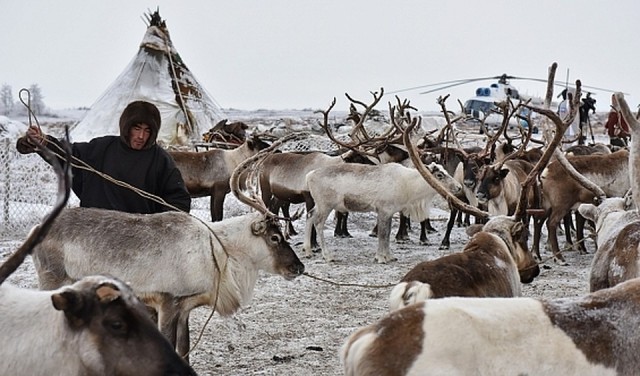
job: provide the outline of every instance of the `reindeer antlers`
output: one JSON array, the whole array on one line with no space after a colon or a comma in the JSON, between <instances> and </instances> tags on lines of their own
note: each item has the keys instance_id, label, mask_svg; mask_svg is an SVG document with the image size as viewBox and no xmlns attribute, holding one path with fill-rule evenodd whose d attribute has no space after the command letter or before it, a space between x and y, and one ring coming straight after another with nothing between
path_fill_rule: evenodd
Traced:
<instances>
[{"instance_id":1,"label":"reindeer antlers","mask_svg":"<svg viewBox=\"0 0 640 376\"><path fill-rule=\"evenodd\" d=\"M407 116L409 123L403 134L403 141L411 159L416 168L427 182L454 207L463 212L483 218L488 218L490 214L477 208L466 204L453 195L444 187L438 181L427 168L425 168L419 156L415 146L411 141L410 135L414 128L420 123L419 118L415 118L412 120Z\"/></svg>"},{"instance_id":2,"label":"reindeer antlers","mask_svg":"<svg viewBox=\"0 0 640 376\"><path fill-rule=\"evenodd\" d=\"M278 218L276 214L272 213L267 207L255 190L250 197L243 193L240 188L239 181L240 176L247 170L251 169L254 172L259 170L263 161L268 155L273 153L279 146L288 141L295 139L299 139L308 135L306 132L299 132L297 133L292 133L281 138L272 143L268 148L262 150L253 156L246 159L237 166L232 173L230 179L230 187L233 193L239 201L255 209L271 218Z\"/></svg>"},{"instance_id":3,"label":"reindeer antlers","mask_svg":"<svg viewBox=\"0 0 640 376\"><path fill-rule=\"evenodd\" d=\"M323 114L323 121L320 125L326 133L330 140L341 147L362 155L378 159L380 150L390 144L395 143L399 144L402 136L402 131L393 125L381 135L373 137L369 134L364 126L365 121L379 102L384 94L384 90L382 87L379 92L372 92L374 98L372 103L368 105L351 97L348 93L345 93L346 97L351 101L348 119L353 121L355 124L349 135L353 142L346 142L337 140L330 128L328 123L329 113L335 105L336 99L334 98L327 111L314 111ZM401 103L398 97L398 106L404 108L410 108L408 101ZM363 113L358 113L356 105L364 107Z\"/></svg>"}]
</instances>

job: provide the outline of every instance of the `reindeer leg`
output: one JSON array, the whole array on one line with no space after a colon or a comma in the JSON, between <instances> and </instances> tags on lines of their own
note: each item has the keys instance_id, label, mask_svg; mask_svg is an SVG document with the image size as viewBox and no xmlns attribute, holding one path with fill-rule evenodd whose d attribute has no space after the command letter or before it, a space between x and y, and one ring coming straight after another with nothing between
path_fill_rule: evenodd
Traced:
<instances>
[{"instance_id":1,"label":"reindeer leg","mask_svg":"<svg viewBox=\"0 0 640 376\"><path fill-rule=\"evenodd\" d=\"M336 224L334 232L334 237L347 238L351 238L352 236L348 231L347 226L348 212L341 212L335 211Z\"/></svg>"},{"instance_id":2,"label":"reindeer leg","mask_svg":"<svg viewBox=\"0 0 640 376\"><path fill-rule=\"evenodd\" d=\"M378 225L376 222L376 224L369 234L369 237L377 237L378 235Z\"/></svg>"},{"instance_id":3,"label":"reindeer leg","mask_svg":"<svg viewBox=\"0 0 640 376\"><path fill-rule=\"evenodd\" d=\"M385 263L398 260L392 256L389 248L392 217L392 214L390 215L378 213L377 223L378 231L378 250L376 254L376 261L379 263Z\"/></svg>"},{"instance_id":4,"label":"reindeer leg","mask_svg":"<svg viewBox=\"0 0 640 376\"><path fill-rule=\"evenodd\" d=\"M420 243L423 245L428 245L427 231L428 232L429 232L428 227L428 219L425 220L420 222Z\"/></svg>"},{"instance_id":5,"label":"reindeer leg","mask_svg":"<svg viewBox=\"0 0 640 376\"><path fill-rule=\"evenodd\" d=\"M226 193L219 192L219 190L215 190L217 191L212 192L211 199L211 217L213 222L220 221L223 219L223 214L224 204Z\"/></svg>"},{"instance_id":6,"label":"reindeer leg","mask_svg":"<svg viewBox=\"0 0 640 376\"><path fill-rule=\"evenodd\" d=\"M463 224L464 213L460 211L457 211L456 223L457 227L462 227L463 225ZM466 221L466 220L464 221L465 223Z\"/></svg>"},{"instance_id":7,"label":"reindeer leg","mask_svg":"<svg viewBox=\"0 0 640 376\"><path fill-rule=\"evenodd\" d=\"M286 202L280 202L278 206L282 212L283 216L286 218L291 218L290 213L290 203ZM287 231L289 235L294 236L298 234L293 225L291 221L289 221L291 220L287 221L288 231ZM278 211L274 211L274 213L278 214Z\"/></svg>"},{"instance_id":8,"label":"reindeer leg","mask_svg":"<svg viewBox=\"0 0 640 376\"><path fill-rule=\"evenodd\" d=\"M409 240L409 236L408 231L410 224L410 219L404 215L400 214L400 221L397 233L396 234L396 242L400 243L405 242Z\"/></svg>"},{"instance_id":9,"label":"reindeer leg","mask_svg":"<svg viewBox=\"0 0 640 376\"><path fill-rule=\"evenodd\" d=\"M444 236L441 242L441 244L439 248L441 250L446 250L450 249L450 237L453 226L454 227L456 219L458 215L458 210L452 207L450 212L450 216L447 224L447 228Z\"/></svg>"},{"instance_id":10,"label":"reindeer leg","mask_svg":"<svg viewBox=\"0 0 640 376\"><path fill-rule=\"evenodd\" d=\"M547 221L548 244L551 248L552 252L554 256L560 263L566 264L565 258L563 256L560 251L558 242L557 233L558 226L562 218L557 214L552 211L552 212Z\"/></svg>"},{"instance_id":11,"label":"reindeer leg","mask_svg":"<svg viewBox=\"0 0 640 376\"><path fill-rule=\"evenodd\" d=\"M576 224L576 238L578 250L581 254L586 254L588 253L586 249L584 235L584 230L586 219L577 211L575 212Z\"/></svg>"},{"instance_id":12,"label":"reindeer leg","mask_svg":"<svg viewBox=\"0 0 640 376\"><path fill-rule=\"evenodd\" d=\"M315 203L309 192L304 192L303 195L305 201L305 205L307 214L307 221L305 227L305 238L303 248L305 251L305 257L311 257L311 253L316 251L320 249L317 240L317 232L314 223L311 219L314 211Z\"/></svg>"},{"instance_id":13,"label":"reindeer leg","mask_svg":"<svg viewBox=\"0 0 640 376\"><path fill-rule=\"evenodd\" d=\"M534 228L533 243L531 249L531 251L537 259L538 262L542 260L539 249L542 230L542 227L545 221L545 218L538 218L534 217Z\"/></svg>"},{"instance_id":14,"label":"reindeer leg","mask_svg":"<svg viewBox=\"0 0 640 376\"><path fill-rule=\"evenodd\" d=\"M312 210L307 212L307 217L305 225L305 235L304 239L303 248L305 255L305 257L311 257L314 249L312 243L313 232L315 231L316 227L314 224L316 217L317 210L315 208Z\"/></svg>"},{"instance_id":15,"label":"reindeer leg","mask_svg":"<svg viewBox=\"0 0 640 376\"><path fill-rule=\"evenodd\" d=\"M324 234L324 227L330 211L322 210L318 210L318 207L316 207L313 214L314 218L313 223L315 226L323 257L325 261L330 262L334 261L334 255L333 251L328 249L326 245Z\"/></svg>"},{"instance_id":16,"label":"reindeer leg","mask_svg":"<svg viewBox=\"0 0 640 376\"><path fill-rule=\"evenodd\" d=\"M425 232L430 234L433 233L437 233L437 229L436 229L431 225L430 218L428 218L421 222L422 227L424 228ZM468 222L468 216L468 214L466 218ZM466 224L469 225L468 223Z\"/></svg>"},{"instance_id":17,"label":"reindeer leg","mask_svg":"<svg viewBox=\"0 0 640 376\"><path fill-rule=\"evenodd\" d=\"M342 217L343 217L341 231L343 237L348 238L352 238L352 236L349 232L347 227L348 219L348 212L343 212L345 213L341 213Z\"/></svg>"},{"instance_id":18,"label":"reindeer leg","mask_svg":"<svg viewBox=\"0 0 640 376\"><path fill-rule=\"evenodd\" d=\"M158 326L160 331L169 341L176 349L177 343L177 337L178 315L179 317L178 307L173 298L162 293L159 303L156 308L158 313Z\"/></svg>"},{"instance_id":19,"label":"reindeer leg","mask_svg":"<svg viewBox=\"0 0 640 376\"><path fill-rule=\"evenodd\" d=\"M189 324L189 311L184 311L178 315L177 324L177 337L176 350L180 356L182 356L188 364L189 360L188 353L190 349Z\"/></svg>"},{"instance_id":20,"label":"reindeer leg","mask_svg":"<svg viewBox=\"0 0 640 376\"><path fill-rule=\"evenodd\" d=\"M565 239L568 246L568 247L572 247L573 245L571 234L571 230L573 226L573 220L572 222L571 212L568 213L568 214L564 216L563 221L565 235Z\"/></svg>"}]
</instances>

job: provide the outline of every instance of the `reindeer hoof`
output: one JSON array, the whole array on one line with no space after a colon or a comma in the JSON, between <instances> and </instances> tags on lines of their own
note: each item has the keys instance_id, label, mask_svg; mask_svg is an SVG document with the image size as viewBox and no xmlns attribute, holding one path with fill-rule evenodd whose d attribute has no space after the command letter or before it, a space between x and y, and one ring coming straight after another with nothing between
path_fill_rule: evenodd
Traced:
<instances>
[{"instance_id":1,"label":"reindeer hoof","mask_svg":"<svg viewBox=\"0 0 640 376\"><path fill-rule=\"evenodd\" d=\"M380 264L388 264L386 263L397 261L397 258L393 257L376 257L376 261Z\"/></svg>"},{"instance_id":2,"label":"reindeer hoof","mask_svg":"<svg viewBox=\"0 0 640 376\"><path fill-rule=\"evenodd\" d=\"M559 264L561 266L569 266L569 265L563 257L554 257L554 263Z\"/></svg>"},{"instance_id":3,"label":"reindeer hoof","mask_svg":"<svg viewBox=\"0 0 640 376\"><path fill-rule=\"evenodd\" d=\"M333 255L327 255L323 256L323 257L325 261L325 262L330 263L335 263L336 261Z\"/></svg>"},{"instance_id":4,"label":"reindeer hoof","mask_svg":"<svg viewBox=\"0 0 640 376\"><path fill-rule=\"evenodd\" d=\"M449 250L450 248L450 246L448 245L440 245L439 248L439 250ZM427 245L426 243L425 245Z\"/></svg>"}]
</instances>

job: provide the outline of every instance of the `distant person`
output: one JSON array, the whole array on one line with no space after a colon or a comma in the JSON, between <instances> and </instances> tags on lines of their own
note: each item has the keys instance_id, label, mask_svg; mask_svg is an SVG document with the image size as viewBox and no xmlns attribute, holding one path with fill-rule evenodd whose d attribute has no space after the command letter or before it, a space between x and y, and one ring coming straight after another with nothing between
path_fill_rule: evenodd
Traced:
<instances>
[{"instance_id":1,"label":"distant person","mask_svg":"<svg viewBox=\"0 0 640 376\"><path fill-rule=\"evenodd\" d=\"M596 112L595 104L597 100L591 97L591 93L587 93L586 97L582 99L582 102L579 109L579 118L580 122L579 125L581 137L580 136L579 143L580 145L584 144L585 136L586 132L585 131L585 125L589 125L589 112L597 113Z\"/></svg>"},{"instance_id":2,"label":"distant person","mask_svg":"<svg viewBox=\"0 0 640 376\"><path fill-rule=\"evenodd\" d=\"M72 155L100 172L158 197L182 211L189 212L191 205L191 199L180 172L171 156L161 147L156 142L161 123L160 113L155 105L144 101L136 101L129 104L122 113L119 121L120 135L96 137L88 142L77 142L72 144ZM130 189L117 185L93 172L73 167L72 189L80 200L80 206L116 210L125 212L148 214L174 210L162 204L141 196ZM26 135L18 139L16 147L21 154L36 153L39 147L45 147L58 152L62 149L52 145L62 146L61 141L51 136L44 135L38 127L30 127L26 134L42 141L40 146L33 144Z\"/></svg>"},{"instance_id":3,"label":"distant person","mask_svg":"<svg viewBox=\"0 0 640 376\"><path fill-rule=\"evenodd\" d=\"M610 144L614 146L625 147L628 145L628 140L630 136L629 126L619 112L619 105L614 95L611 96L611 109L604 127L610 139Z\"/></svg>"},{"instance_id":4,"label":"distant person","mask_svg":"<svg viewBox=\"0 0 640 376\"><path fill-rule=\"evenodd\" d=\"M570 115L570 103L573 98L573 94L566 89L564 89L559 96L562 96L563 99L558 106L557 114L563 122L566 122ZM578 115L573 120L569 125L565 131L564 140L572 140L581 137L580 132Z\"/></svg>"}]
</instances>

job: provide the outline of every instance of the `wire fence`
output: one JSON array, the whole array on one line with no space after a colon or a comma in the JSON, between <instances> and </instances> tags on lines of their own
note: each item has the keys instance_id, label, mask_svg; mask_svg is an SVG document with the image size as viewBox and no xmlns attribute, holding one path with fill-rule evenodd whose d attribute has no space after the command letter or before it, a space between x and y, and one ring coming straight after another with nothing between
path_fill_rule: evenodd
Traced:
<instances>
[{"instance_id":1,"label":"wire fence","mask_svg":"<svg viewBox=\"0 0 640 376\"><path fill-rule=\"evenodd\" d=\"M52 167L36 154L23 155L18 153L15 147L15 140L8 138L0 139L0 237L4 239L24 238L33 226L39 223L55 203L57 191L57 179ZM72 195L68 205L77 205L78 199Z\"/></svg>"}]
</instances>

